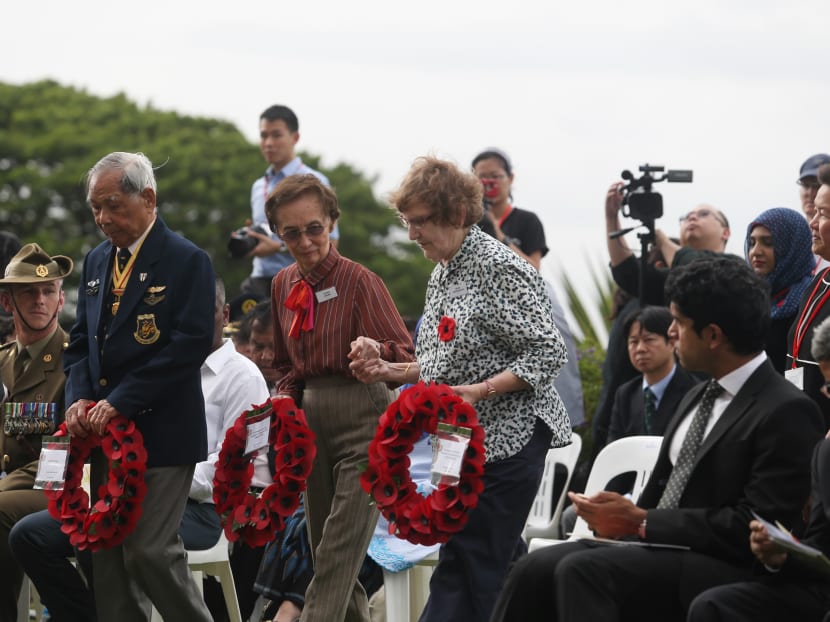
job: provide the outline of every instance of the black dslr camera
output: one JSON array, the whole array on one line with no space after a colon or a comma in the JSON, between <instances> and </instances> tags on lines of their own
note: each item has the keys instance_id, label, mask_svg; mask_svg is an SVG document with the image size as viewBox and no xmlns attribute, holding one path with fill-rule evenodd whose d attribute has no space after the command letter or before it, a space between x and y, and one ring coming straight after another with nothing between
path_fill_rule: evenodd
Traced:
<instances>
[{"instance_id":1,"label":"black dslr camera","mask_svg":"<svg viewBox=\"0 0 830 622\"><path fill-rule=\"evenodd\" d=\"M265 235L269 235L268 231L260 225L249 227L242 227L232 232L227 244L227 248L229 253L232 258L238 259L246 257L251 250L256 246L258 242L257 238L248 235L248 229L255 231Z\"/></svg>"},{"instance_id":2,"label":"black dslr camera","mask_svg":"<svg viewBox=\"0 0 830 622\"><path fill-rule=\"evenodd\" d=\"M663 166L653 166L646 164L639 167L639 171L644 174L639 178L635 178L633 174L627 170L622 171L621 177L629 183L622 188L623 195L623 215L630 218L646 222L651 222L663 216L662 196L652 190L653 183L664 181L692 183L693 170L670 170L658 177L652 176L652 173L663 173L665 169ZM624 211L627 205L628 211Z\"/></svg>"}]
</instances>

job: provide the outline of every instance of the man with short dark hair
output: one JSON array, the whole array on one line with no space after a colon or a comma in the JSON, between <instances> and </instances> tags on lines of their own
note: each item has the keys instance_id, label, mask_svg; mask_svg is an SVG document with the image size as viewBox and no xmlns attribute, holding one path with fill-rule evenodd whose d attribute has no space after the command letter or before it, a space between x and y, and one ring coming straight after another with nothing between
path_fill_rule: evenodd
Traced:
<instances>
[{"instance_id":1,"label":"man with short dark hair","mask_svg":"<svg viewBox=\"0 0 830 622\"><path fill-rule=\"evenodd\" d=\"M769 288L741 259L721 257L697 261L671 271L666 287L673 320L671 332L677 343L678 360L687 369L707 374L712 379L692 389L681 402L664 435L656 464L637 505L616 493L602 491L592 497L570 494L579 514L598 537L635 541L641 546L608 546L586 541L568 542L536 551L519 560L510 573L492 620L573 622L579 620L681 620L694 596L712 586L751 577L752 557L748 549L750 510L790 525L798 518L808 492L809 454L823 433L821 415L813 402L774 371L762 348L769 319ZM649 548L643 544L666 544L689 549Z\"/></svg>"},{"instance_id":2,"label":"man with short dark hair","mask_svg":"<svg viewBox=\"0 0 830 622\"><path fill-rule=\"evenodd\" d=\"M252 292L263 298L270 296L271 279L282 269L294 261L281 239L272 232L265 213L265 203L268 196L278 183L288 176L298 174L313 174L325 184L330 185L326 176L306 165L295 153L295 147L300 137L298 117L291 109L283 105L272 105L261 114L259 123L260 149L268 165L264 175L254 182L251 192L251 222L254 227L258 226L269 233L264 234L249 228L248 235L257 239L257 244L248 254L253 257L253 269L251 274L241 285L242 292ZM339 230L336 225L329 238L335 243L339 238Z\"/></svg>"},{"instance_id":3,"label":"man with short dark hair","mask_svg":"<svg viewBox=\"0 0 830 622\"><path fill-rule=\"evenodd\" d=\"M108 238L86 256L78 294L77 317L63 362L66 373L67 428L72 435L104 434L111 419L120 415L132 420L142 435L147 454L146 491L136 529L119 545L93 552L96 605L100 621L148 622L152 603L165 620L211 621L211 617L191 576L178 530L197 462L207 459L207 436L200 370L213 342L215 290L213 269L206 253L166 227L156 210L156 182L151 161L141 153L114 152L100 159L87 174L87 199L96 224ZM108 476L109 463L102 454L92 454L92 493L97 492Z\"/></svg>"},{"instance_id":4,"label":"man with short dark hair","mask_svg":"<svg viewBox=\"0 0 830 622\"><path fill-rule=\"evenodd\" d=\"M74 262L67 256L49 256L38 244L26 244L10 259L0 284L0 304L13 318L16 339L0 348L0 371L3 385L0 389L0 462L0 566L0 620L16 620L18 595L22 584L23 571L12 557L8 542L8 534L17 521L30 514L46 508L47 500L42 490L33 490L41 446L41 434L51 434L62 419L65 378L62 367L62 357L68 338L58 322L58 316L64 304L63 280L72 272ZM52 411L48 420L36 419L37 411L32 409L33 402ZM38 421L38 428L32 429L25 424Z\"/></svg>"},{"instance_id":5,"label":"man with short dark hair","mask_svg":"<svg viewBox=\"0 0 830 622\"><path fill-rule=\"evenodd\" d=\"M819 621L830 611L830 584L827 579L827 574L800 556L791 554L774 542L761 522L754 520L750 523L750 548L764 569L749 581L715 587L700 594L693 602L689 611L688 622L778 622L782 620ZM817 446L813 456L810 518L802 542L822 552L825 556L830 555L830 439L826 438ZM830 382L830 320L825 320L815 330L811 345L811 354L817 362L826 382Z\"/></svg>"},{"instance_id":6,"label":"man with short dark hair","mask_svg":"<svg viewBox=\"0 0 830 622\"><path fill-rule=\"evenodd\" d=\"M609 443L619 438L636 435L662 435L678 404L687 391L699 381L676 363L674 352L676 343L675 336L669 332L673 320L670 312L666 307L647 306L631 314L624 322L624 331L627 335L628 355L633 366L642 375L622 385L617 390L611 416L607 441Z\"/></svg>"}]
</instances>

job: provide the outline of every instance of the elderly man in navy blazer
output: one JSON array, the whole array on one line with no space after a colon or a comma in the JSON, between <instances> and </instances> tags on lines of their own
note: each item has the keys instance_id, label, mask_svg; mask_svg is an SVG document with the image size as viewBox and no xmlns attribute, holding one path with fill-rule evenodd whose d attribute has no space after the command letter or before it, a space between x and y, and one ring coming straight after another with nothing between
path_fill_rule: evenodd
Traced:
<instances>
[{"instance_id":1,"label":"elderly man in navy blazer","mask_svg":"<svg viewBox=\"0 0 830 622\"><path fill-rule=\"evenodd\" d=\"M142 622L150 620L151 602L166 620L211 621L211 617L192 578L177 531L183 513L196 463L205 459L207 444L204 406L200 382L200 367L211 349L214 315L214 275L209 257L190 242L169 230L156 213L156 183L151 162L142 154L115 152L103 157L87 174L87 199L96 223L108 239L86 255L78 297L77 318L70 334L70 346L65 353L67 425L72 435L104 434L108 421L119 414L132 419L143 435L148 457L146 477L147 492L137 527L121 545L92 554L98 619ZM108 461L100 454L93 456L92 491L107 477Z\"/></svg>"}]
</instances>

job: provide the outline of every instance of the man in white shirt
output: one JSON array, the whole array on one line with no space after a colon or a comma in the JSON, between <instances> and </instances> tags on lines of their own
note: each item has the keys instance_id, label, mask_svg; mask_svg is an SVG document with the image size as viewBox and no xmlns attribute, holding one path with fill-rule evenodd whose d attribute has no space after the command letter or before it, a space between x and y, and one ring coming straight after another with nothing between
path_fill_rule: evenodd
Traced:
<instances>
[{"instance_id":1,"label":"man in white shirt","mask_svg":"<svg viewBox=\"0 0 830 622\"><path fill-rule=\"evenodd\" d=\"M226 432L242 412L266 401L270 397L265 381L257 366L247 358L237 352L232 341L223 339L223 330L229 320L229 307L225 301L225 290L221 279L216 278L216 300L212 351L201 367L201 381L206 414L208 449L208 456L205 461L197 463L191 485L187 504L180 528L180 534L187 550L197 550L209 548L215 544L221 531L219 519L213 506L213 479L215 467Z\"/></svg>"}]
</instances>

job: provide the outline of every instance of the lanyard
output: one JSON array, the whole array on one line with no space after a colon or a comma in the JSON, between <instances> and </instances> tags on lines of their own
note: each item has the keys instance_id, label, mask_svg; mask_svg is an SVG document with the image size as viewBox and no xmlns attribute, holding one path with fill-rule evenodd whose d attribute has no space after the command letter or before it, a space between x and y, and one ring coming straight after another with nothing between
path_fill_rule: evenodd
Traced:
<instances>
[{"instance_id":1,"label":"lanyard","mask_svg":"<svg viewBox=\"0 0 830 622\"><path fill-rule=\"evenodd\" d=\"M821 276L810 294L798 319L794 333L792 357L792 368L796 368L800 349L807 331L810 327L818 312L822 309L823 305L830 296L830 287L827 287L821 295L817 295L818 290L822 285L826 285L824 280L830 270L830 267L821 272Z\"/></svg>"},{"instance_id":2,"label":"lanyard","mask_svg":"<svg viewBox=\"0 0 830 622\"><path fill-rule=\"evenodd\" d=\"M498 225L500 229L503 227L503 224L508 217L512 211L512 207L513 206L508 203L506 208L504 212L499 219Z\"/></svg>"},{"instance_id":3,"label":"lanyard","mask_svg":"<svg viewBox=\"0 0 830 622\"><path fill-rule=\"evenodd\" d=\"M120 305L120 301L125 289L133 268L134 264L144 240L142 240L131 255L122 272L118 264L118 252L115 253L112 277L112 291L114 298L111 308L111 312L114 317Z\"/></svg>"}]
</instances>

